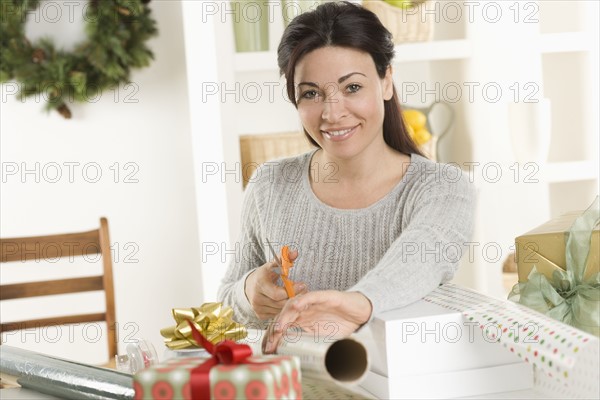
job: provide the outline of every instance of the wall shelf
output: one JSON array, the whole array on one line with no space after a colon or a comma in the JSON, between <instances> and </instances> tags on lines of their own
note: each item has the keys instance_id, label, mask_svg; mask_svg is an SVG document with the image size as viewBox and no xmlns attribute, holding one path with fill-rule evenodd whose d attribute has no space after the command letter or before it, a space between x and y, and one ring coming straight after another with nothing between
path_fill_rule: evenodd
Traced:
<instances>
[{"instance_id":1,"label":"wall shelf","mask_svg":"<svg viewBox=\"0 0 600 400\"><path fill-rule=\"evenodd\" d=\"M582 161L559 162L544 164L540 169L540 181L548 183L571 182L576 181L597 180L599 176L599 166L597 162L589 160L584 160Z\"/></svg>"},{"instance_id":2,"label":"wall shelf","mask_svg":"<svg viewBox=\"0 0 600 400\"><path fill-rule=\"evenodd\" d=\"M471 41L465 39L457 40L444 40L425 42L398 44L395 49L396 53L395 63L446 60L466 59L470 57L472 53ZM277 56L275 51L269 51L265 52L257 52L235 53L234 66L236 72L246 72L273 71L277 70Z\"/></svg>"},{"instance_id":3,"label":"wall shelf","mask_svg":"<svg viewBox=\"0 0 600 400\"><path fill-rule=\"evenodd\" d=\"M472 56L472 46L470 41L466 39L459 39L455 40L441 40L418 43L407 43L395 46L396 56L395 63L447 60L451 60L466 59Z\"/></svg>"},{"instance_id":4,"label":"wall shelf","mask_svg":"<svg viewBox=\"0 0 600 400\"><path fill-rule=\"evenodd\" d=\"M539 163L533 162L515 162L504 164L496 164L496 167L490 169L492 176L487 178L483 174L482 169L485 164L484 162L471 170L463 169L463 173L473 182L476 188L481 189L492 186L495 187L516 187L524 185L544 185L556 183L570 182L597 181L600 176L600 167L597 161L591 160L580 160L576 161ZM501 177L496 180L496 170L502 171Z\"/></svg>"},{"instance_id":5,"label":"wall shelf","mask_svg":"<svg viewBox=\"0 0 600 400\"><path fill-rule=\"evenodd\" d=\"M588 33L584 32L566 32L562 33L552 33L542 34L539 39L539 48L541 53L545 54L554 53L577 52L582 52L590 50L591 46Z\"/></svg>"},{"instance_id":6,"label":"wall shelf","mask_svg":"<svg viewBox=\"0 0 600 400\"><path fill-rule=\"evenodd\" d=\"M275 51L266 51L264 52L249 52L235 53L234 64L234 68L236 72L251 72L275 70L277 69L277 56Z\"/></svg>"}]
</instances>

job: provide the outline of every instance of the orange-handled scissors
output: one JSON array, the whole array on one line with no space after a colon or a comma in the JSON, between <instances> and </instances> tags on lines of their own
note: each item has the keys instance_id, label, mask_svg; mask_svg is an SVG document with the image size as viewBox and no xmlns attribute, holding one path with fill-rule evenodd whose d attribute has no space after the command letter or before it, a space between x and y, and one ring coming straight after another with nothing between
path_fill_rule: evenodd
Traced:
<instances>
[{"instance_id":1,"label":"orange-handled scissors","mask_svg":"<svg viewBox=\"0 0 600 400\"><path fill-rule=\"evenodd\" d=\"M271 251L280 270L280 276L282 280L287 294L289 298L295 297L295 290L294 292L293 282L288 278L289 274L289 269L294 264L289 260L288 251L288 247L284 246L282 249L282 257L285 265L283 265L277 254L271 244L267 238L267 243Z\"/></svg>"}]
</instances>

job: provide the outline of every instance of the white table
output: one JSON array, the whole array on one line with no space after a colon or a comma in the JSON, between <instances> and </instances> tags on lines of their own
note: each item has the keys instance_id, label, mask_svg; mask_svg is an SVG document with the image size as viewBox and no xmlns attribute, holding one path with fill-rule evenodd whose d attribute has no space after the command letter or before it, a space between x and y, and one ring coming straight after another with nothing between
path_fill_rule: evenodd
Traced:
<instances>
[{"instance_id":1,"label":"white table","mask_svg":"<svg viewBox=\"0 0 600 400\"><path fill-rule=\"evenodd\" d=\"M18 387L20 388L6 388L0 389L0 399L15 400L27 399L31 400L35 400L58 399L55 397L27 389Z\"/></svg>"},{"instance_id":2,"label":"white table","mask_svg":"<svg viewBox=\"0 0 600 400\"><path fill-rule=\"evenodd\" d=\"M316 383L310 382L303 385L303 399L374 399L376 398L360 388L356 389L354 394L342 389L334 390L328 387L321 387ZM56 400L59 398L23 388L6 388L0 390L0 399L5 400ZM525 391L506 392L466 398L463 399L544 399L552 398L535 390L523 390Z\"/></svg>"}]
</instances>

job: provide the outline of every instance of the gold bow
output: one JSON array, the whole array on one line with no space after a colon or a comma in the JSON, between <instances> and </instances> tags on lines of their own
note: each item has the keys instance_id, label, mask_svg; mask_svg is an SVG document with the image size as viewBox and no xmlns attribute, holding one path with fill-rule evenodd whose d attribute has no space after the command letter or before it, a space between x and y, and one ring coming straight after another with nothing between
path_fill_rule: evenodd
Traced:
<instances>
[{"instance_id":1,"label":"gold bow","mask_svg":"<svg viewBox=\"0 0 600 400\"><path fill-rule=\"evenodd\" d=\"M206 303L199 307L185 308L178 308L172 309L172 313L177 325L161 329L160 333L165 339L165 344L169 349L176 350L200 346L193 338L191 329L187 321L190 320L198 331L202 333L211 343L216 344L226 339L235 341L243 339L247 336L246 328L242 325L232 320L233 311L230 307L224 306L220 303L217 302L213 303Z\"/></svg>"}]
</instances>

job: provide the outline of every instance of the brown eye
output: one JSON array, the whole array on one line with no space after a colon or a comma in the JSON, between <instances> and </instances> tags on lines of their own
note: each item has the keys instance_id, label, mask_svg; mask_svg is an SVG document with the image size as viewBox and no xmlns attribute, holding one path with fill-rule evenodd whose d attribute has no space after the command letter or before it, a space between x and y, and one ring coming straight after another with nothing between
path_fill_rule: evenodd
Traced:
<instances>
[{"instance_id":1,"label":"brown eye","mask_svg":"<svg viewBox=\"0 0 600 400\"><path fill-rule=\"evenodd\" d=\"M309 91L302 92L300 96L301 99L313 99L317 97L318 95L317 91L315 90L307 90Z\"/></svg>"},{"instance_id":2,"label":"brown eye","mask_svg":"<svg viewBox=\"0 0 600 400\"><path fill-rule=\"evenodd\" d=\"M358 84L351 84L347 86L347 91L350 93L355 93L359 91L362 87Z\"/></svg>"}]
</instances>

